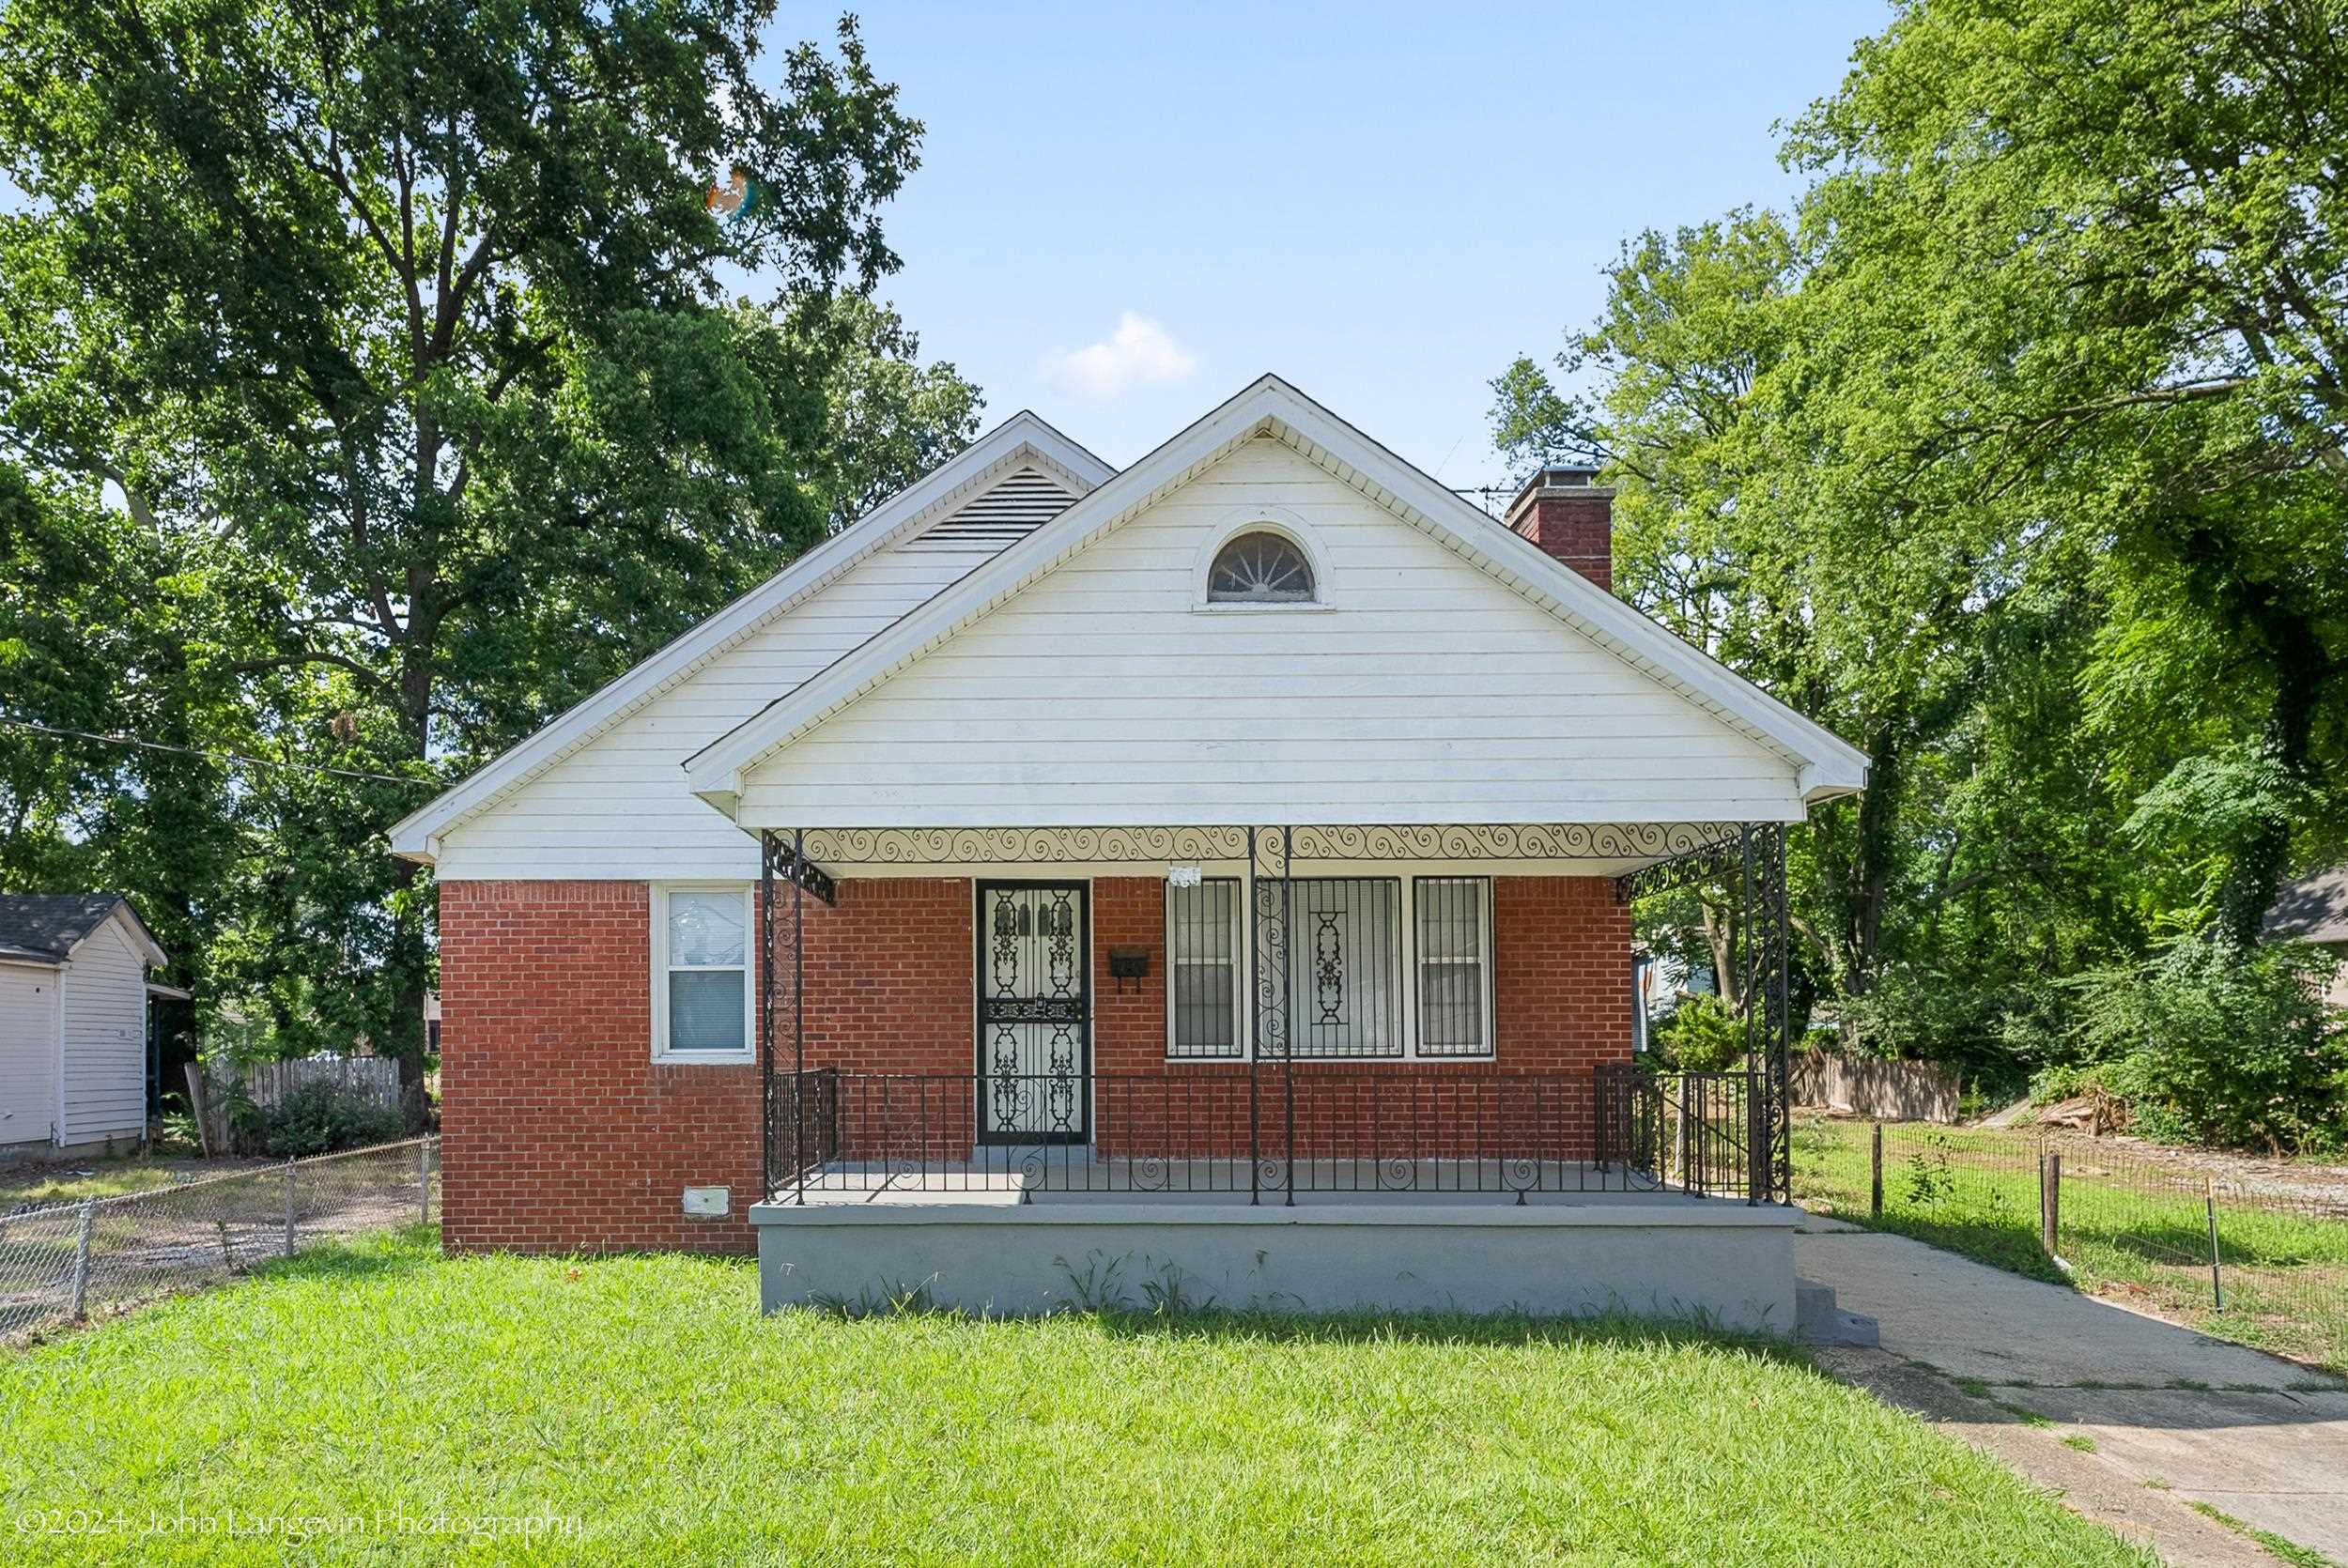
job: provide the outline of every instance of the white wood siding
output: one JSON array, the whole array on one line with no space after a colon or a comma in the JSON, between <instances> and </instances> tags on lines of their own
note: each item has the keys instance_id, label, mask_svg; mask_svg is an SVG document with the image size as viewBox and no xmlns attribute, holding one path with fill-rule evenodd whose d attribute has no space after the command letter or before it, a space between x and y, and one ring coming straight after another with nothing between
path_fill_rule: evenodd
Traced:
<instances>
[{"instance_id":1,"label":"white wood siding","mask_svg":"<svg viewBox=\"0 0 2348 1568\"><path fill-rule=\"evenodd\" d=\"M64 1144L89 1142L112 1136L136 1138L144 1126L146 1063L146 967L144 955L125 936L116 918L110 918L75 949L64 979Z\"/></svg>"},{"instance_id":2,"label":"white wood siding","mask_svg":"<svg viewBox=\"0 0 2348 1568\"><path fill-rule=\"evenodd\" d=\"M0 1146L51 1141L55 1115L54 1068L57 1049L57 968L0 962Z\"/></svg>"},{"instance_id":3,"label":"white wood siding","mask_svg":"<svg viewBox=\"0 0 2348 1568\"><path fill-rule=\"evenodd\" d=\"M1625 822L1800 819L1803 808L1793 764L1593 643L1277 441L1254 439L751 770L742 782L742 820L807 825L1046 825L1131 822ZM1300 518L1327 566L1329 608L1197 609L1192 600L1200 554L1245 513Z\"/></svg>"},{"instance_id":4,"label":"white wood siding","mask_svg":"<svg viewBox=\"0 0 2348 1568\"><path fill-rule=\"evenodd\" d=\"M860 563L831 588L770 623L480 816L449 831L438 862L439 878L733 879L757 876L755 841L686 790L682 761L934 595L993 553L979 550L882 551Z\"/></svg>"}]
</instances>

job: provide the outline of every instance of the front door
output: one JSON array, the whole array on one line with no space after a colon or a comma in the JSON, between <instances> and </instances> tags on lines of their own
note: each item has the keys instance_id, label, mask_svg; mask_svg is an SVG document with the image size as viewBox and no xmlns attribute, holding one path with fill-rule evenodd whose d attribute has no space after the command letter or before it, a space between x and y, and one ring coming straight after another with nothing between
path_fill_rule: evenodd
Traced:
<instances>
[{"instance_id":1,"label":"front door","mask_svg":"<svg viewBox=\"0 0 2348 1568\"><path fill-rule=\"evenodd\" d=\"M1084 883L982 883L978 887L977 1063L981 1142L995 1144L1086 1143L1089 1132L1089 929Z\"/></svg>"}]
</instances>

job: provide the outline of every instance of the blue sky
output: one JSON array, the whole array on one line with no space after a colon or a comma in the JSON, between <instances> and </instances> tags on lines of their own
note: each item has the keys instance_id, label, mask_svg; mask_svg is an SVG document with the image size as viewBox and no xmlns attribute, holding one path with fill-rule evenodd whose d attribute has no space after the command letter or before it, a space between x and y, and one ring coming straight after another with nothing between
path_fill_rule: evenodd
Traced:
<instances>
[{"instance_id":1,"label":"blue sky","mask_svg":"<svg viewBox=\"0 0 2348 1568\"><path fill-rule=\"evenodd\" d=\"M1796 184L1777 164L1771 126L1835 87L1854 40L1889 20L1883 0L1637 6L1286 5L871 5L861 16L873 64L927 128L922 164L886 218L905 269L883 285L934 357L950 359L988 393L988 423L1027 406L1114 463L1128 463L1263 370L1275 371L1455 486L1493 481L1502 469L1487 439L1488 383L1520 351L1553 355L1566 325L1588 320L1603 298L1599 269L1637 229L1701 221L1741 203L1784 201ZM795 6L776 23L776 44L828 33L824 10Z\"/></svg>"}]
</instances>

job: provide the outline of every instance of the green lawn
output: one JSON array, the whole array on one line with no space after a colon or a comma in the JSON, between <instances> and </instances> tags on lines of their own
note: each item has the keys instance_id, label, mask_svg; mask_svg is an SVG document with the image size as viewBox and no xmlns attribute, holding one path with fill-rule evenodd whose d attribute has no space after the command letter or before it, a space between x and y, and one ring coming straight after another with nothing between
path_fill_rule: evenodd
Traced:
<instances>
[{"instance_id":1,"label":"green lawn","mask_svg":"<svg viewBox=\"0 0 2348 1568\"><path fill-rule=\"evenodd\" d=\"M1815 1372L1799 1355L1684 1332L1446 1319L1362 1322L1103 1314L994 1323L944 1314L759 1316L749 1262L654 1255L590 1261L441 1258L426 1230L276 1264L254 1278L0 1359L1 1528L9 1562L87 1561L107 1550L88 1536L24 1530L89 1509L112 1530L115 1560L276 1560L283 1540L195 1535L206 1516L270 1530L269 1516L322 1516L300 1556L332 1560L460 1555L477 1560L929 1562L1099 1560L1298 1562L2149 1562L1991 1462ZM388 1534L408 1519L554 1518L575 1533L495 1540Z\"/></svg>"},{"instance_id":2,"label":"green lawn","mask_svg":"<svg viewBox=\"0 0 2348 1568\"><path fill-rule=\"evenodd\" d=\"M2059 1251L2077 1274L2070 1280L2042 1252L2034 1145L2024 1133L1887 1125L1884 1213L1870 1219L1870 1126L1859 1121L1816 1120L1800 1123L1794 1132L1795 1193L1799 1201L1860 1223L1905 1234L2032 1277L2068 1283L2222 1336L2348 1372L2348 1220L2261 1211L2221 1203L2219 1225L2225 1311L2213 1310L2206 1207L2199 1195L2163 1188L2124 1151L2066 1150Z\"/></svg>"}]
</instances>

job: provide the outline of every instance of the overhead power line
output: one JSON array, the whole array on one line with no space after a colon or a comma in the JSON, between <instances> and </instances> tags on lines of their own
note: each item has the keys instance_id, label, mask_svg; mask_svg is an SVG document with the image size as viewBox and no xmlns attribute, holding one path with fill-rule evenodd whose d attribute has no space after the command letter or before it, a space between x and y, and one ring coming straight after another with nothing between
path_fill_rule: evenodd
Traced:
<instances>
[{"instance_id":1,"label":"overhead power line","mask_svg":"<svg viewBox=\"0 0 2348 1568\"><path fill-rule=\"evenodd\" d=\"M158 742L139 737L85 731L45 724L9 715L0 714L0 723L49 735L108 744L239 764L404 785L440 785L438 780L292 761L255 758L240 754Z\"/></svg>"}]
</instances>

